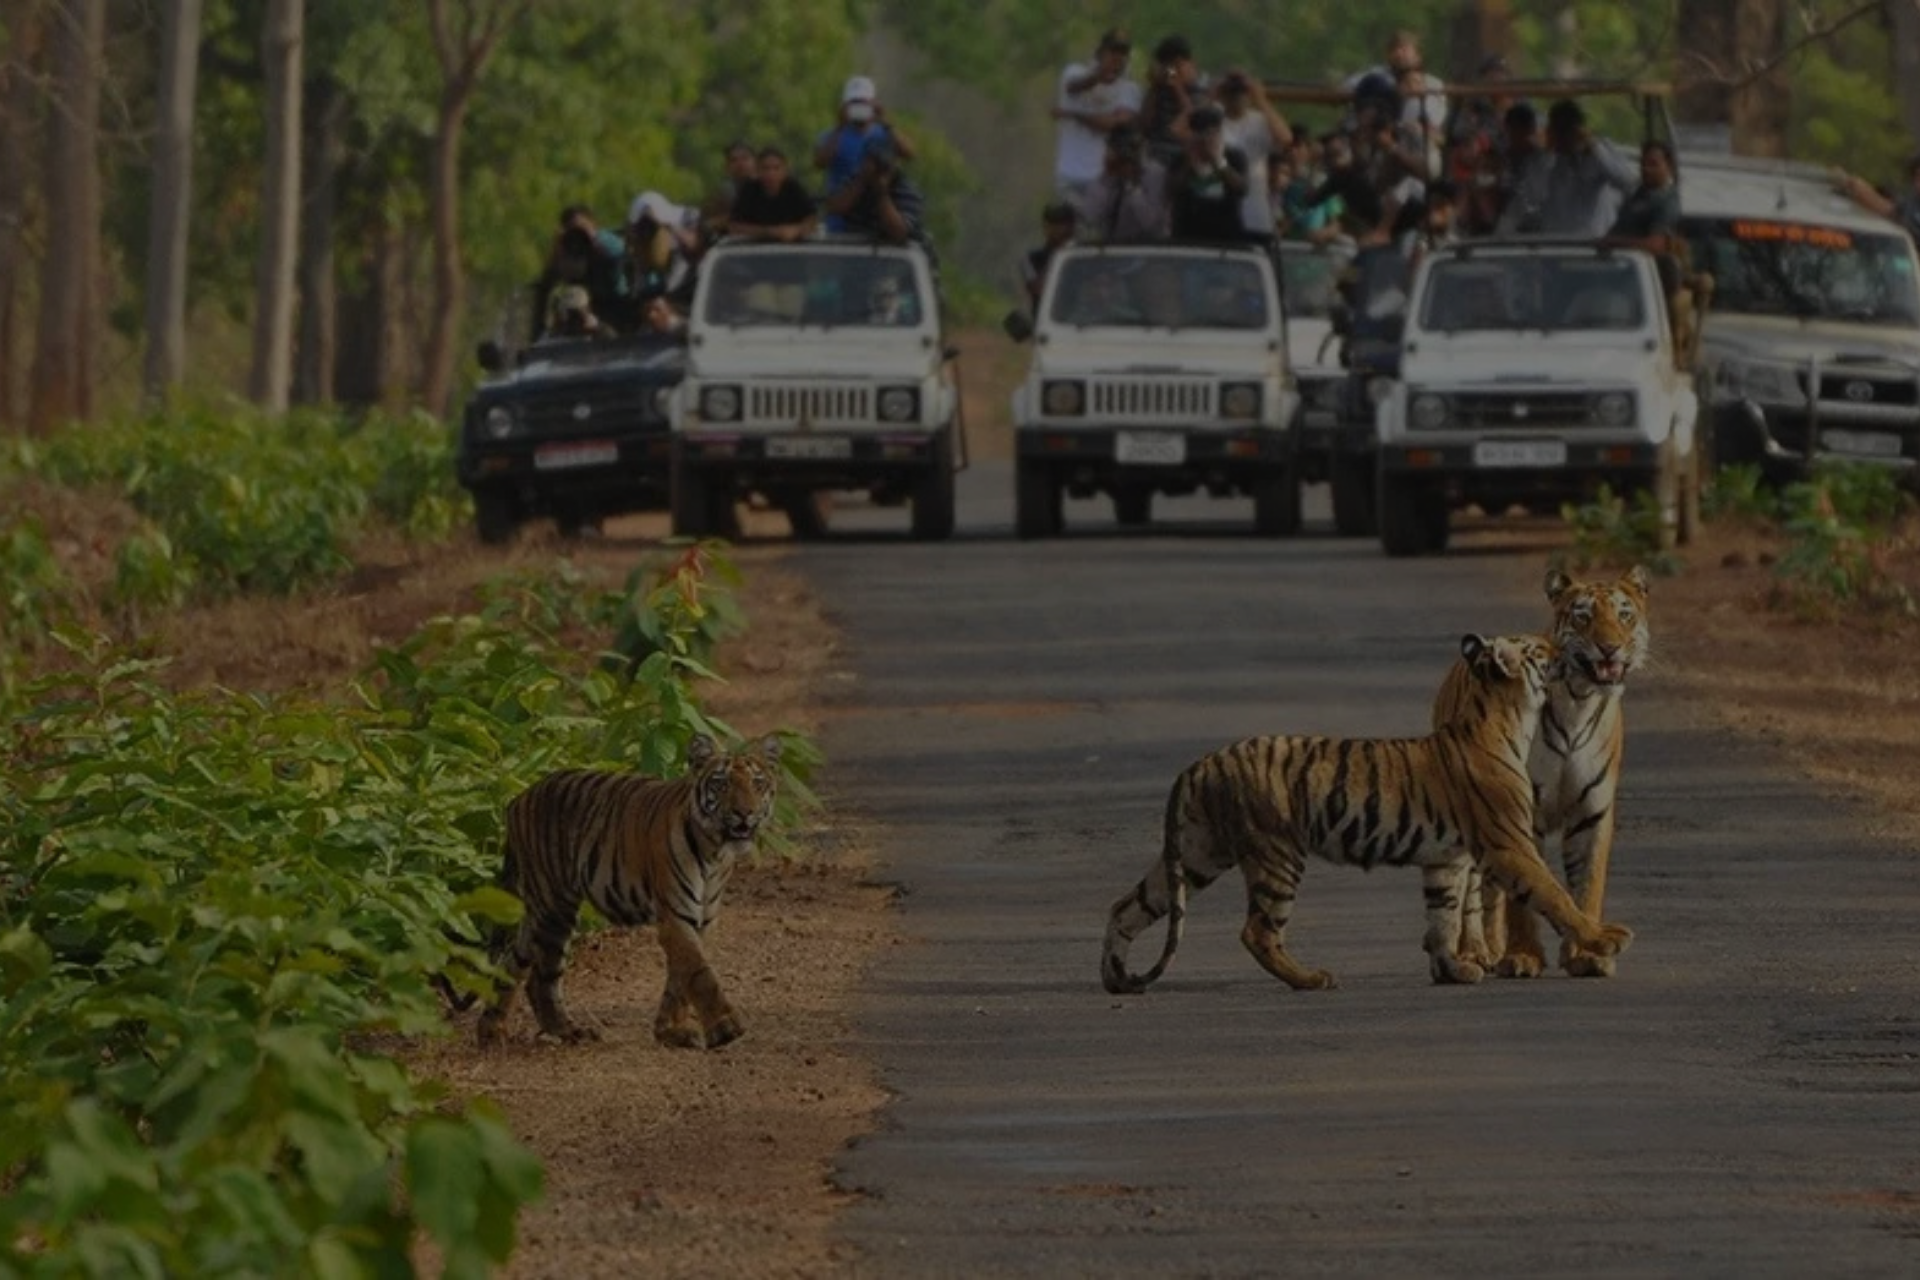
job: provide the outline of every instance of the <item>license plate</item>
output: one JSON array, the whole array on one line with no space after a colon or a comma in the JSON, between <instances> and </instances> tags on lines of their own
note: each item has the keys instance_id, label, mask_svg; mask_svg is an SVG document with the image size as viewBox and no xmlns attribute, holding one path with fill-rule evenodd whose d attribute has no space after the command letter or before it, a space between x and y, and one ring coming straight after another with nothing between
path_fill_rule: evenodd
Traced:
<instances>
[{"instance_id":1,"label":"license plate","mask_svg":"<svg viewBox=\"0 0 1920 1280\"><path fill-rule=\"evenodd\" d=\"M1820 434L1823 447L1836 453L1878 458L1899 457L1902 453L1902 438L1890 433L1827 429Z\"/></svg>"},{"instance_id":2,"label":"license plate","mask_svg":"<svg viewBox=\"0 0 1920 1280\"><path fill-rule=\"evenodd\" d=\"M770 458L820 460L837 460L850 458L852 454L852 440L845 437L769 437L766 442L766 456Z\"/></svg>"},{"instance_id":3,"label":"license plate","mask_svg":"<svg viewBox=\"0 0 1920 1280\"><path fill-rule=\"evenodd\" d=\"M615 464L619 459L619 446L607 440L542 446L535 450L533 460L536 470L556 470Z\"/></svg>"},{"instance_id":4,"label":"license plate","mask_svg":"<svg viewBox=\"0 0 1920 1280\"><path fill-rule=\"evenodd\" d=\"M1121 464L1140 465L1182 465L1187 459L1187 442L1183 435L1173 432L1149 432L1119 431L1115 438L1115 460Z\"/></svg>"},{"instance_id":5,"label":"license plate","mask_svg":"<svg viewBox=\"0 0 1920 1280\"><path fill-rule=\"evenodd\" d=\"M1567 463L1567 447L1562 441L1481 441L1474 445L1473 456L1474 466L1484 468L1559 467Z\"/></svg>"}]
</instances>

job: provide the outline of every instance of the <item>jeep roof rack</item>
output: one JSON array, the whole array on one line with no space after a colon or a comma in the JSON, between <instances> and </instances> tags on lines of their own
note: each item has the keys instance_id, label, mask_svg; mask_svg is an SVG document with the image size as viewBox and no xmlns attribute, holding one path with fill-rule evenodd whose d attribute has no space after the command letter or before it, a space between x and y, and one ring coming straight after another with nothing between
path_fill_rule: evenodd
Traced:
<instances>
[{"instance_id":1,"label":"jeep roof rack","mask_svg":"<svg viewBox=\"0 0 1920 1280\"><path fill-rule=\"evenodd\" d=\"M1510 250L1531 251L1582 250L1591 252L1596 256L1605 257L1620 252L1634 251L1632 246L1610 244L1596 238L1556 235L1510 235L1481 237L1458 241L1445 246L1442 251L1461 259L1468 259L1480 252Z\"/></svg>"}]
</instances>

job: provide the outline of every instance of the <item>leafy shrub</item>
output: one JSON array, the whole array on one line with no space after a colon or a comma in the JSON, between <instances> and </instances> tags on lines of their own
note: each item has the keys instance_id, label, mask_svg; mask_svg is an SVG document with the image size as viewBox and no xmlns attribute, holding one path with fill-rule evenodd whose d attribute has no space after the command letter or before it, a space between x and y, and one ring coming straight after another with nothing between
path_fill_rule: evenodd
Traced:
<instances>
[{"instance_id":1,"label":"leafy shrub","mask_svg":"<svg viewBox=\"0 0 1920 1280\"><path fill-rule=\"evenodd\" d=\"M1740 464L1721 469L1708 479L1701 496L1702 516L1709 521L1742 520L1754 523L1766 523L1776 519L1780 511L1779 495L1766 482L1760 467L1752 464Z\"/></svg>"},{"instance_id":2,"label":"leafy shrub","mask_svg":"<svg viewBox=\"0 0 1920 1280\"><path fill-rule=\"evenodd\" d=\"M1602 484L1592 501L1583 505L1563 504L1561 515L1572 531L1573 539L1567 561L1573 568L1584 569L1597 566L1643 564L1656 574L1672 574L1678 567L1677 557L1662 548L1662 513L1658 497L1644 489L1635 492L1631 500L1614 493L1610 486Z\"/></svg>"},{"instance_id":3,"label":"leafy shrub","mask_svg":"<svg viewBox=\"0 0 1920 1280\"><path fill-rule=\"evenodd\" d=\"M38 521L29 517L0 525L0 652L14 657L37 647L45 635L73 616L73 591Z\"/></svg>"},{"instance_id":4,"label":"leafy shrub","mask_svg":"<svg viewBox=\"0 0 1920 1280\"><path fill-rule=\"evenodd\" d=\"M429 980L441 972L471 990L487 962L453 939L514 918L519 904L493 887L505 800L550 768L607 763L673 774L692 731L729 732L701 714L693 691L696 618L681 611L648 622L662 642L627 673L598 663L564 629L598 605L510 585L490 594L478 615L437 619L376 660L350 708L213 691L171 696L150 678L152 666L92 648L68 671L0 699L0 1033L0 1274L405 1274L418 1230L436 1240L452 1274L477 1274L512 1250L515 1211L539 1192L539 1170L484 1103L457 1108L377 1049L393 1035L440 1031L445 1023ZM674 598L711 601L725 590L704 581L723 562L711 552L678 560ZM789 739L798 797L817 754L803 739Z\"/></svg>"},{"instance_id":5,"label":"leafy shrub","mask_svg":"<svg viewBox=\"0 0 1920 1280\"><path fill-rule=\"evenodd\" d=\"M1897 485L1893 474L1877 467L1836 464L1817 467L1809 480L1788 486L1781 495L1783 530L1789 542L1776 567L1775 601L1812 617L1855 605L1913 615L1917 609L1911 593L1889 571L1894 527L1913 502Z\"/></svg>"}]
</instances>

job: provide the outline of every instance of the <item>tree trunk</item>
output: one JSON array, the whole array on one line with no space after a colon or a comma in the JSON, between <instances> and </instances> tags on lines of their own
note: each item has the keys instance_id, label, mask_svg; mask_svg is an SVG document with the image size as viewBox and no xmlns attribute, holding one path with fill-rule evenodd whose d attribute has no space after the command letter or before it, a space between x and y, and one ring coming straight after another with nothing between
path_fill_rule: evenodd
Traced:
<instances>
[{"instance_id":1,"label":"tree trunk","mask_svg":"<svg viewBox=\"0 0 1920 1280\"><path fill-rule=\"evenodd\" d=\"M423 371L422 401L429 412L444 416L448 411L454 371L455 344L464 315L465 282L459 237L459 160L461 137L473 85L455 79L442 92L430 166L430 215L433 238L432 275L434 306Z\"/></svg>"},{"instance_id":2,"label":"tree trunk","mask_svg":"<svg viewBox=\"0 0 1920 1280\"><path fill-rule=\"evenodd\" d=\"M157 127L153 155L154 180L150 218L146 292L147 347L143 385L144 397L150 402L161 401L184 376L186 357L186 312L188 276L188 235L191 205L193 124L203 0L175 0L165 8L158 79Z\"/></svg>"},{"instance_id":3,"label":"tree trunk","mask_svg":"<svg viewBox=\"0 0 1920 1280\"><path fill-rule=\"evenodd\" d=\"M1902 122L1907 130L1911 147L1920 148L1920 0L1887 0L1887 14L1893 35L1894 78Z\"/></svg>"},{"instance_id":4,"label":"tree trunk","mask_svg":"<svg viewBox=\"0 0 1920 1280\"><path fill-rule=\"evenodd\" d=\"M263 233L257 272L250 397L270 411L283 411L288 405L291 379L295 273L299 219L299 187L302 126L302 45L304 26L304 0L269 0L262 36L262 64L267 91L267 121L262 208Z\"/></svg>"},{"instance_id":5,"label":"tree trunk","mask_svg":"<svg viewBox=\"0 0 1920 1280\"><path fill-rule=\"evenodd\" d=\"M104 40L105 0L60 0L49 22L51 97L46 142L47 251L42 264L37 346L33 368L29 429L42 435L73 419L85 416L91 407L88 348L98 242L98 160L99 72Z\"/></svg>"},{"instance_id":6,"label":"tree trunk","mask_svg":"<svg viewBox=\"0 0 1920 1280\"><path fill-rule=\"evenodd\" d=\"M1751 69L1767 63L1781 51L1784 30L1784 12L1779 0L1680 0L1676 39L1682 60L1676 99L1676 118L1682 123L1728 126L1735 153L1776 157L1786 155L1791 99L1786 67L1778 65L1750 79Z\"/></svg>"},{"instance_id":7,"label":"tree trunk","mask_svg":"<svg viewBox=\"0 0 1920 1280\"><path fill-rule=\"evenodd\" d=\"M367 246L358 275L359 287L343 300L335 384L342 403L368 408L393 402L406 383L399 367L399 321L403 258L398 231L390 222L382 221L369 227L359 241Z\"/></svg>"},{"instance_id":8,"label":"tree trunk","mask_svg":"<svg viewBox=\"0 0 1920 1280\"><path fill-rule=\"evenodd\" d=\"M11 37L10 57L0 64L0 174L21 175L21 180L0 183L0 425L11 425L17 421L17 372L20 367L20 335L16 323L16 304L22 272L23 226L27 212L27 182L37 89L32 65L39 48L40 26L37 0L17 0L0 6L0 17Z\"/></svg>"},{"instance_id":9,"label":"tree trunk","mask_svg":"<svg viewBox=\"0 0 1920 1280\"><path fill-rule=\"evenodd\" d=\"M1512 19L1508 0L1459 0L1451 26L1449 78L1466 82L1476 79L1480 65L1489 57L1498 54L1511 57L1515 50ZM1532 71L1515 67L1515 71L1524 77Z\"/></svg>"},{"instance_id":10,"label":"tree trunk","mask_svg":"<svg viewBox=\"0 0 1920 1280\"><path fill-rule=\"evenodd\" d=\"M298 277L299 313L297 354L292 399L301 404L330 404L334 399L338 339L334 233L349 107L346 95L330 77L322 77L311 88L306 133Z\"/></svg>"}]
</instances>

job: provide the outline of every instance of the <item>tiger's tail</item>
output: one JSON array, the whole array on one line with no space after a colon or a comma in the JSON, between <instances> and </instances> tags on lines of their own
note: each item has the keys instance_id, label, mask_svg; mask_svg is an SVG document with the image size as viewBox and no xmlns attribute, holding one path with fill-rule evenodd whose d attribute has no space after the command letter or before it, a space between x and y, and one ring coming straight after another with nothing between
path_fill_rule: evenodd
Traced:
<instances>
[{"instance_id":1,"label":"tiger's tail","mask_svg":"<svg viewBox=\"0 0 1920 1280\"><path fill-rule=\"evenodd\" d=\"M1103 954L1102 977L1104 988L1111 994L1141 993L1166 971L1178 948L1183 931L1188 895L1188 878L1183 871L1180 853L1179 829L1181 802L1190 777L1184 773L1170 790L1164 824L1163 847L1159 865L1164 902L1156 907L1149 874L1112 908ZM1164 944L1157 961L1143 974L1133 974L1126 969L1126 951L1129 941L1163 914L1167 920Z\"/></svg>"}]
</instances>

